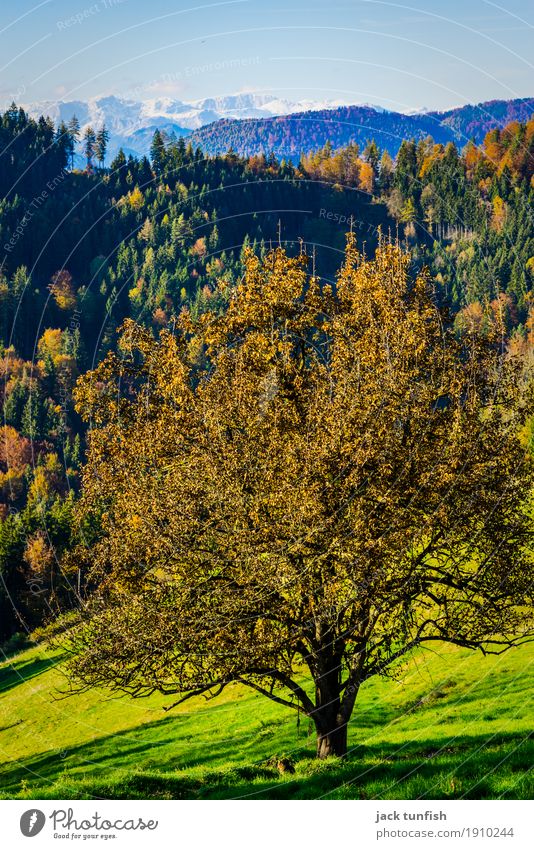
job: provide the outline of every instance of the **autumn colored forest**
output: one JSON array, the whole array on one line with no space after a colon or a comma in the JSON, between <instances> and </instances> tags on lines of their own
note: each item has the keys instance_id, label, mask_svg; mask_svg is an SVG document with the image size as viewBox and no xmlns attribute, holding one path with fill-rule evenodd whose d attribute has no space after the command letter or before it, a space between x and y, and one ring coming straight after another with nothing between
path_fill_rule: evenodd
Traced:
<instances>
[{"instance_id":1,"label":"autumn colored forest","mask_svg":"<svg viewBox=\"0 0 534 849\"><path fill-rule=\"evenodd\" d=\"M374 350L365 308L382 310L376 326L396 328L410 367L397 371L391 386L422 386L421 399L409 401L415 413L402 435L404 446L428 430L425 409L441 412L434 439L444 447L451 432L450 459L462 475L472 455L457 446L480 445L479 423L491 421L493 442L486 441L464 486L464 530L432 549L432 556L448 558L454 542L459 559L469 557L470 579L445 577L436 604L460 604L454 593L468 592L509 611L509 623L522 630L513 605L527 603L519 566L512 586L497 595L485 565L479 583L470 584L480 550L469 549L479 513L503 502L503 468L511 475L534 456L534 422L526 376L534 354L534 118L490 130L479 145L404 138L395 157L372 138L338 147L329 142L290 160L268 155L206 154L199 146L155 132L149 160L118 155L108 163L106 127L81 130L76 120L57 126L44 117L36 121L14 105L0 117L0 253L0 342L2 422L0 436L0 640L5 656L51 639L57 651L69 651L78 694L103 684L102 663L116 687L133 695L192 693L194 698L230 683L251 688L315 720L319 755L345 755L346 743L337 738L293 671L294 657L278 655L277 638L305 658L315 651L313 640L303 649L291 620L306 591L289 611L261 609L261 632L239 634L240 649L250 655L240 672L220 664L216 675L198 667L174 689L168 685L169 658L164 643L151 646L164 663L124 676L125 632L114 631L113 616L82 619L101 583L128 597L134 629L146 623L146 642L162 627L161 609L180 609L183 622L209 614L189 597L158 597L144 609L125 587L135 570L133 559L148 563L157 540L141 529L138 502L149 513L155 476L136 464L140 445L150 446L151 470L176 461L168 446L201 442L199 422L229 420L236 433L223 434L215 423L203 456L183 448L190 466L174 468L184 482L177 511L165 513L165 523L190 551L200 538L213 556L213 536L202 524L209 512L233 539L227 555L264 569L253 553L261 543L237 536L218 500L224 491L227 505L244 474L243 457L250 447L239 435L253 426L232 405L236 384L246 409L251 376L262 371L262 405L281 404L275 425L264 411L255 431L254 512L243 513L243 526L270 511L283 524L276 492L296 515L305 504L317 523L327 523L317 504L305 501L316 480L330 481L327 465L318 467L297 500L291 479L277 478L271 492L272 433L278 434L287 466L305 456L291 453L300 436L294 424L302 410L327 408L323 366L285 336L288 325L298 337L328 351L324 361L348 377L335 421L341 421L354 391L352 358L360 350L360 367L378 375L386 362L381 349ZM365 661L369 675L380 674L424 637L447 640L466 650L487 645L480 612L474 612L470 632L461 633L456 612L432 634L421 631L413 643L409 622L401 638L387 623ZM517 563L529 532L529 477L517 475L517 486L486 542ZM321 696L343 706L366 678L353 677L356 649L345 646L338 659L349 677ZM413 486L428 502L448 495L446 472L429 483L414 469ZM369 559L375 582L404 610L406 582L378 571ZM350 449L362 469L382 470L383 455L354 441ZM231 450L235 461L225 481L206 456ZM396 407L376 435L384 444L405 419ZM234 617L235 587L243 585L243 574L234 572L232 596L217 595L219 609ZM366 407L350 425L362 434L376 398L369 389ZM317 425L315 459L334 430L326 420ZM224 357L243 344L239 383ZM198 633L175 632L175 644L190 654ZM345 579L336 574L328 610L345 597ZM187 396L191 415L178 426L174 400ZM286 688L285 697L263 683L265 665L278 669L273 687ZM344 551L342 527L335 534L338 555L354 562L355 551ZM177 494L158 476L161 498L168 506ZM506 632L505 618L495 615L491 639ZM126 457L138 490L119 476ZM199 469L215 486L201 492L195 480ZM315 539L299 558L317 557L321 542ZM430 442L420 463L440 463ZM214 397L199 393L213 369ZM476 363L482 381L473 385L467 363ZM439 380L436 371L442 337L447 339ZM254 639L270 647L259 665ZM498 387L494 379L496 356L505 364ZM145 412L152 404L159 412L146 430ZM114 409L123 411L126 430L118 432ZM410 547L399 524L397 552ZM427 525L418 540L418 558L428 541ZM256 502L258 480L270 498ZM385 523L386 497L378 489L373 498L383 505ZM284 627L276 634L269 630L269 617ZM358 552L366 550L362 517ZM250 604L255 585L248 586L243 603ZM219 634L217 648L235 645ZM115 538L117 522L129 532ZM281 373L292 391L281 392ZM262 552L274 540L261 536ZM385 406L376 402L376 422ZM400 500L390 514L398 520ZM103 657L94 657L95 638Z\"/></svg>"}]
</instances>

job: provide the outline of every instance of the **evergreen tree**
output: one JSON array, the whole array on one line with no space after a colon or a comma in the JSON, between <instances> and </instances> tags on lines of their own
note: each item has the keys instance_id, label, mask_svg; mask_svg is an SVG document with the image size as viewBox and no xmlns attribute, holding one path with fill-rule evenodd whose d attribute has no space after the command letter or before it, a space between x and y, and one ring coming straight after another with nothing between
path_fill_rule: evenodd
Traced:
<instances>
[{"instance_id":1,"label":"evergreen tree","mask_svg":"<svg viewBox=\"0 0 534 849\"><path fill-rule=\"evenodd\" d=\"M86 169L89 173L92 169L93 157L95 153L96 134L91 126L88 126L85 131L83 136L84 142L84 152L86 160Z\"/></svg>"},{"instance_id":2,"label":"evergreen tree","mask_svg":"<svg viewBox=\"0 0 534 849\"><path fill-rule=\"evenodd\" d=\"M159 178L163 175L166 156L166 152L165 143L162 134L159 130L156 130L151 144L150 153L152 165L155 175Z\"/></svg>"},{"instance_id":3,"label":"evergreen tree","mask_svg":"<svg viewBox=\"0 0 534 849\"><path fill-rule=\"evenodd\" d=\"M72 170L74 167L74 160L76 145L79 139L80 133L80 124L75 114L68 123L69 141L69 148L71 168Z\"/></svg>"},{"instance_id":4,"label":"evergreen tree","mask_svg":"<svg viewBox=\"0 0 534 849\"><path fill-rule=\"evenodd\" d=\"M110 135L104 124L96 135L94 146L94 154L101 168L103 168Z\"/></svg>"},{"instance_id":5,"label":"evergreen tree","mask_svg":"<svg viewBox=\"0 0 534 849\"><path fill-rule=\"evenodd\" d=\"M42 430L43 420L43 412L41 400L35 392L29 392L22 414L21 421L21 433L30 439L35 440L39 440L45 435Z\"/></svg>"}]
</instances>

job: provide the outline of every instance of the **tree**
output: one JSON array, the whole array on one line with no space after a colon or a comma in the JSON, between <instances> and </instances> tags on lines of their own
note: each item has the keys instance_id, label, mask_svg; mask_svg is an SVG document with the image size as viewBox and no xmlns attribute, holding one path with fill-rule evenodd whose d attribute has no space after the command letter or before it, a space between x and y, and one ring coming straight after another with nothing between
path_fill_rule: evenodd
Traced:
<instances>
[{"instance_id":1,"label":"tree","mask_svg":"<svg viewBox=\"0 0 534 849\"><path fill-rule=\"evenodd\" d=\"M70 310L76 305L76 297L71 274L65 268L54 273L49 284L49 290L54 298L56 303L61 310Z\"/></svg>"},{"instance_id":2,"label":"tree","mask_svg":"<svg viewBox=\"0 0 534 849\"><path fill-rule=\"evenodd\" d=\"M37 349L39 356L43 358L48 354L52 359L53 362L57 360L63 351L63 332L59 329L47 328L42 335L38 342Z\"/></svg>"},{"instance_id":3,"label":"tree","mask_svg":"<svg viewBox=\"0 0 534 849\"><path fill-rule=\"evenodd\" d=\"M360 166L359 185L362 191L372 194L374 186L374 172L371 163L367 161L362 161Z\"/></svg>"},{"instance_id":4,"label":"tree","mask_svg":"<svg viewBox=\"0 0 534 849\"><path fill-rule=\"evenodd\" d=\"M409 224L409 223L413 223L416 219L416 209L412 198L408 198L408 200L404 204L401 211L400 218L401 222Z\"/></svg>"},{"instance_id":5,"label":"tree","mask_svg":"<svg viewBox=\"0 0 534 849\"><path fill-rule=\"evenodd\" d=\"M154 134L150 149L150 155L154 172L157 178L162 176L165 164L166 152L165 142L162 133L157 129Z\"/></svg>"},{"instance_id":6,"label":"tree","mask_svg":"<svg viewBox=\"0 0 534 849\"><path fill-rule=\"evenodd\" d=\"M67 126L69 135L69 143L68 152L70 157L71 169L74 169L74 161L76 146L80 133L80 125L77 117L74 114Z\"/></svg>"},{"instance_id":7,"label":"tree","mask_svg":"<svg viewBox=\"0 0 534 849\"><path fill-rule=\"evenodd\" d=\"M507 208L505 203L500 196L496 195L492 202L492 210L491 225L497 232L501 232L503 229L506 221L507 213Z\"/></svg>"},{"instance_id":8,"label":"tree","mask_svg":"<svg viewBox=\"0 0 534 849\"><path fill-rule=\"evenodd\" d=\"M84 152L86 159L86 168L89 173L92 169L93 157L95 154L96 135L92 127L88 126L85 131L83 136L84 146Z\"/></svg>"},{"instance_id":9,"label":"tree","mask_svg":"<svg viewBox=\"0 0 534 849\"><path fill-rule=\"evenodd\" d=\"M305 256L290 258L278 247L262 260L247 252L245 275L223 316L207 312L194 322L184 311L176 330L162 330L158 339L129 320L121 336L122 358L113 354L78 382L77 409L92 426L83 483L81 517L99 516L101 540L74 555L77 563L91 562L89 584L95 588L71 640L74 688L105 685L140 697L156 691L179 696L176 704L194 695L214 696L236 681L311 718L316 726L318 757L346 753L347 727L359 688L371 675L391 675L411 650L444 641L486 653L500 652L534 632L526 611L531 592L531 521L524 507L531 491L532 468L519 434L529 407L518 391L521 360L503 357L500 333L457 337L434 305L427 275L411 280L408 257L395 245L382 244L373 260L360 256L351 237L335 291L308 275Z\"/></svg>"},{"instance_id":10,"label":"tree","mask_svg":"<svg viewBox=\"0 0 534 849\"><path fill-rule=\"evenodd\" d=\"M402 140L397 156L396 165L393 181L395 186L401 191L404 199L414 196L419 186L419 182L417 176L417 158L415 141Z\"/></svg>"},{"instance_id":11,"label":"tree","mask_svg":"<svg viewBox=\"0 0 534 849\"><path fill-rule=\"evenodd\" d=\"M9 393L6 396L4 401L3 408L4 423L15 428L20 428L24 407L26 403L28 395L28 390L27 386L23 380L17 379L12 383Z\"/></svg>"},{"instance_id":12,"label":"tree","mask_svg":"<svg viewBox=\"0 0 534 849\"><path fill-rule=\"evenodd\" d=\"M38 440L44 437L43 429L44 419L43 400L37 392L29 392L22 414L21 423L21 433L26 437L32 440Z\"/></svg>"},{"instance_id":13,"label":"tree","mask_svg":"<svg viewBox=\"0 0 534 849\"><path fill-rule=\"evenodd\" d=\"M137 212L143 207L144 203L144 197L141 191L138 186L136 186L132 191L128 193L127 200L130 206L133 210Z\"/></svg>"},{"instance_id":14,"label":"tree","mask_svg":"<svg viewBox=\"0 0 534 849\"><path fill-rule=\"evenodd\" d=\"M394 171L394 164L392 159L386 149L381 156L379 168L379 183L381 191L388 191L391 187Z\"/></svg>"},{"instance_id":15,"label":"tree","mask_svg":"<svg viewBox=\"0 0 534 849\"><path fill-rule=\"evenodd\" d=\"M119 171L125 167L127 162L122 146L118 151L116 156L111 163L111 169L115 171Z\"/></svg>"},{"instance_id":16,"label":"tree","mask_svg":"<svg viewBox=\"0 0 534 849\"><path fill-rule=\"evenodd\" d=\"M107 146L109 141L110 135L104 124L97 134L95 140L93 148L94 148L94 154L101 168L103 167L107 150Z\"/></svg>"},{"instance_id":17,"label":"tree","mask_svg":"<svg viewBox=\"0 0 534 849\"><path fill-rule=\"evenodd\" d=\"M374 174L377 170L380 157L380 152L376 143L374 139L368 142L364 150L364 157L367 162L372 166Z\"/></svg>"},{"instance_id":18,"label":"tree","mask_svg":"<svg viewBox=\"0 0 534 849\"><path fill-rule=\"evenodd\" d=\"M24 480L27 474L32 457L32 448L30 440L20 435L13 427L5 425L0 428L0 504L4 505L8 502L17 502L24 488Z\"/></svg>"},{"instance_id":19,"label":"tree","mask_svg":"<svg viewBox=\"0 0 534 849\"><path fill-rule=\"evenodd\" d=\"M62 121L61 121L55 133L55 143L59 151L62 151L63 160L65 164L72 160L73 154L73 142L66 124Z\"/></svg>"}]
</instances>

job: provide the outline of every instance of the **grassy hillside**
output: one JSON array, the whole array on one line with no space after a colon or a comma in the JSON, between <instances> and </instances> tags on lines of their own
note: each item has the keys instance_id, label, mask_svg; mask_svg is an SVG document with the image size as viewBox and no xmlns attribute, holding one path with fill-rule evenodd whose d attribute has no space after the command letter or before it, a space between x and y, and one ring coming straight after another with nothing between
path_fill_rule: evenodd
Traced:
<instances>
[{"instance_id":1,"label":"grassy hillside","mask_svg":"<svg viewBox=\"0 0 534 849\"><path fill-rule=\"evenodd\" d=\"M168 701L158 697L137 701L91 692L64 700L58 698L65 682L58 668L59 656L40 646L20 654L0 666L0 795L5 798L143 798L253 798L532 798L533 775L528 770L534 759L534 745L529 736L532 725L532 675L534 646L525 646L501 657L485 658L445 646L437 653L424 652L414 658L399 681L375 680L365 685L349 731L350 757L344 762L314 762L314 741L304 718L297 730L296 715L243 688L230 689L215 701L195 700L166 713L161 708ZM271 758L285 754L295 762L295 773L280 775Z\"/></svg>"}]
</instances>

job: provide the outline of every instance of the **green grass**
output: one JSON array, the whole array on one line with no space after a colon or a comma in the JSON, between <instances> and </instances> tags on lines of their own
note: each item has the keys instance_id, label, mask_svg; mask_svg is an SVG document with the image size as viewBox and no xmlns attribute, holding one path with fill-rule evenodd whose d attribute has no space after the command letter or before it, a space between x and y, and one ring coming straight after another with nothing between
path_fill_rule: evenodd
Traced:
<instances>
[{"instance_id":1,"label":"green grass","mask_svg":"<svg viewBox=\"0 0 534 849\"><path fill-rule=\"evenodd\" d=\"M532 669L534 645L529 645L490 659L446 646L414 657L398 681L373 679L362 688L349 731L350 756L344 761L315 762L314 738L304 717L298 730L296 713L278 706L245 688L229 688L215 701L193 700L167 713L161 708L170 701L157 696L139 701L95 691L61 700L59 691L66 686L60 670L60 656L41 646L22 652L0 666L0 798L363 798L367 799L532 798L534 749L532 737ZM267 762L280 754L294 759L296 774L280 774Z\"/></svg>"}]
</instances>

